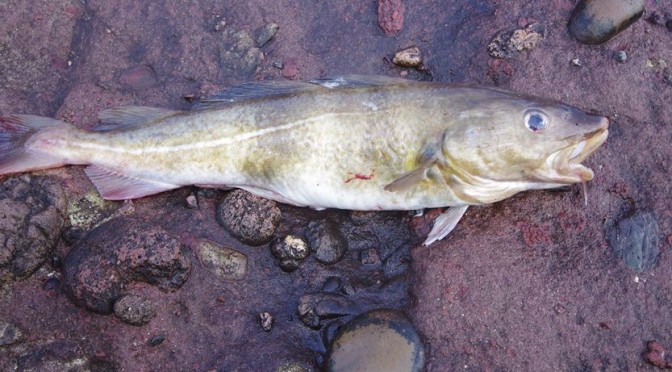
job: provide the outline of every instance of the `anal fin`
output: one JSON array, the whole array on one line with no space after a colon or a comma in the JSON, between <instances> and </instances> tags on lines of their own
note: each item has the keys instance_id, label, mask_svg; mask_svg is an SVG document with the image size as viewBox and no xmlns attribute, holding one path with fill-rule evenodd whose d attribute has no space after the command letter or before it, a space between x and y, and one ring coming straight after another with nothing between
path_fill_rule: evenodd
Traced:
<instances>
[{"instance_id":1,"label":"anal fin","mask_svg":"<svg viewBox=\"0 0 672 372\"><path fill-rule=\"evenodd\" d=\"M468 206L463 206L459 207L452 207L435 219L433 227L423 245L428 246L434 242L442 239L448 235L456 226L468 208Z\"/></svg>"},{"instance_id":2,"label":"anal fin","mask_svg":"<svg viewBox=\"0 0 672 372\"><path fill-rule=\"evenodd\" d=\"M162 182L127 176L98 166L93 165L86 168L85 172L100 194L103 199L112 200L121 200L134 199L178 188L181 186Z\"/></svg>"}]
</instances>

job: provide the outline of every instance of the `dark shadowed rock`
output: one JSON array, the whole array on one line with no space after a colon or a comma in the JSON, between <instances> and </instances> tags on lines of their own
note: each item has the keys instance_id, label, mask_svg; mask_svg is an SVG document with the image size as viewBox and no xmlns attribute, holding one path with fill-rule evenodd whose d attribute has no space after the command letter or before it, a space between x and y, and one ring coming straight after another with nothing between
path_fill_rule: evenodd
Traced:
<instances>
[{"instance_id":1,"label":"dark shadowed rock","mask_svg":"<svg viewBox=\"0 0 672 372\"><path fill-rule=\"evenodd\" d=\"M268 242L272 239L280 221L281 213L275 202L252 194L241 190L234 190L221 199L217 206L216 214L218 222L232 235L243 243L255 246L261 245Z\"/></svg>"},{"instance_id":2,"label":"dark shadowed rock","mask_svg":"<svg viewBox=\"0 0 672 372\"><path fill-rule=\"evenodd\" d=\"M299 301L297 309L301 320L310 327L315 328L319 328L321 320L330 319L356 314L361 311L358 305L350 299L342 295L327 293L319 293L317 294L309 294L303 295Z\"/></svg>"},{"instance_id":3,"label":"dark shadowed rock","mask_svg":"<svg viewBox=\"0 0 672 372\"><path fill-rule=\"evenodd\" d=\"M144 65L135 66L125 70L120 74L119 80L121 84L127 87L135 89L142 89L149 88L157 84L157 79L155 71L150 66Z\"/></svg>"},{"instance_id":4,"label":"dark shadowed rock","mask_svg":"<svg viewBox=\"0 0 672 372\"><path fill-rule=\"evenodd\" d=\"M573 12L568 26L571 34L579 41L586 44L600 44L607 41L629 26L640 18L644 11L644 0L581 0Z\"/></svg>"},{"instance_id":5,"label":"dark shadowed rock","mask_svg":"<svg viewBox=\"0 0 672 372\"><path fill-rule=\"evenodd\" d=\"M641 272L651 270L655 265L659 252L658 226L655 217L652 213L637 211L631 211L618 221L607 221L606 235L610 245L615 255L622 259L627 266L634 270Z\"/></svg>"},{"instance_id":6,"label":"dark shadowed rock","mask_svg":"<svg viewBox=\"0 0 672 372\"><path fill-rule=\"evenodd\" d=\"M77 243L71 250L65 260L63 270L64 290L76 304L100 313L110 313L114 302L122 295L122 289L125 284L138 281L158 286L162 290L173 290L179 288L187 279L192 265L187 256L183 254L181 243L160 227L132 218L123 217L114 219L98 227Z\"/></svg>"},{"instance_id":7,"label":"dark shadowed rock","mask_svg":"<svg viewBox=\"0 0 672 372\"><path fill-rule=\"evenodd\" d=\"M328 264L332 264L339 261L343 256L347 248L347 242L337 227L332 222L326 221L310 222L306 233L312 252L313 250L315 259L322 263Z\"/></svg>"},{"instance_id":8,"label":"dark shadowed rock","mask_svg":"<svg viewBox=\"0 0 672 372\"><path fill-rule=\"evenodd\" d=\"M26 351L17 357L15 367L19 371L71 371L73 366L85 364L87 360L84 354L82 346L74 341L61 339L40 345L36 345Z\"/></svg>"},{"instance_id":9,"label":"dark shadowed rock","mask_svg":"<svg viewBox=\"0 0 672 372\"><path fill-rule=\"evenodd\" d=\"M114 304L114 314L125 323L138 326L148 323L156 314L153 304L148 300L140 296L134 295L125 295L117 300Z\"/></svg>"},{"instance_id":10,"label":"dark shadowed rock","mask_svg":"<svg viewBox=\"0 0 672 372\"><path fill-rule=\"evenodd\" d=\"M260 49L262 47L272 39L278 31L280 27L274 23L269 23L259 29L256 33L256 39L257 45Z\"/></svg>"},{"instance_id":11,"label":"dark shadowed rock","mask_svg":"<svg viewBox=\"0 0 672 372\"><path fill-rule=\"evenodd\" d=\"M0 321L0 347L13 344L18 342L23 339L23 333L18 327L11 323Z\"/></svg>"},{"instance_id":12,"label":"dark shadowed rock","mask_svg":"<svg viewBox=\"0 0 672 372\"><path fill-rule=\"evenodd\" d=\"M336 336L330 348L325 370L330 371L362 371L366 370L387 371L422 371L425 363L425 349L419 335L412 324L403 313L391 310L373 310L357 317L344 326Z\"/></svg>"},{"instance_id":13,"label":"dark shadowed rock","mask_svg":"<svg viewBox=\"0 0 672 372\"><path fill-rule=\"evenodd\" d=\"M65 196L61 187L47 178L25 175L9 179L0 186L0 285L29 276L48 258L52 255L53 250L65 225L65 217L66 203Z\"/></svg>"}]
</instances>

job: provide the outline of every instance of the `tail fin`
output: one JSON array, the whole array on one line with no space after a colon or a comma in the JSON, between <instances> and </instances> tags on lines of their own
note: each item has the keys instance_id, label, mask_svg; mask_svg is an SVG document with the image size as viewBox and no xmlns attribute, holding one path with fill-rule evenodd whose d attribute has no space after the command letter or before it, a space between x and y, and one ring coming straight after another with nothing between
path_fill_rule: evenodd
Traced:
<instances>
[{"instance_id":1,"label":"tail fin","mask_svg":"<svg viewBox=\"0 0 672 372\"><path fill-rule=\"evenodd\" d=\"M70 127L68 123L54 119L31 115L12 115L4 117L0 117L0 175L24 172L59 167L65 165L65 160L60 157L52 155L46 152L40 151L33 146L29 146L31 137L50 128L63 128Z\"/></svg>"}]
</instances>

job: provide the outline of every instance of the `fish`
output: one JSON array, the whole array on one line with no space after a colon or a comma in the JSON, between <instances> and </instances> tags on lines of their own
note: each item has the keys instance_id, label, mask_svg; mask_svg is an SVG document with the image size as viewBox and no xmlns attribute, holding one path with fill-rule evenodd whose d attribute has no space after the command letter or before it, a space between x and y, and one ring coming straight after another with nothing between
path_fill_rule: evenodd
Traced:
<instances>
[{"instance_id":1,"label":"fish","mask_svg":"<svg viewBox=\"0 0 672 372\"><path fill-rule=\"evenodd\" d=\"M137 106L116 107L99 112L99 124L88 131L56 119L24 114L0 116L0 175L10 175L71 165L86 165L84 171L103 199L120 200L140 198L189 185L220 188L239 188L259 196L292 205L320 209L331 208L366 211L449 208L436 219L424 245L428 245L449 235L470 206L488 205L528 190L556 188L592 180L595 173L581 163L607 140L609 120L562 103L491 87L411 80L378 76L347 75L306 81L267 81L244 83L204 99L187 111Z\"/></svg>"}]
</instances>

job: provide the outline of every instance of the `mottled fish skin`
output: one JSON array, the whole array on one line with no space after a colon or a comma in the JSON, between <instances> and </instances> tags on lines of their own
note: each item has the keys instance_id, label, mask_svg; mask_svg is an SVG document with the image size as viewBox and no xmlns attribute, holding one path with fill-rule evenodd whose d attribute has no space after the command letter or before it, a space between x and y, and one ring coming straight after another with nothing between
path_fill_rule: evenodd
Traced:
<instances>
[{"instance_id":1,"label":"mottled fish skin","mask_svg":"<svg viewBox=\"0 0 672 372\"><path fill-rule=\"evenodd\" d=\"M187 185L240 188L285 203L316 208L336 208L356 210L403 210L493 203L524 190L557 187L590 180L593 172L578 164L607 139L607 118L589 115L563 104L486 87L417 82L379 77L350 77L322 80L311 83L253 84L238 97L213 101L199 109L186 112L134 107L114 109L101 113L101 118L114 123L98 131L79 130L63 123L34 125L37 117L17 115L0 119L0 128L11 133L0 139L0 174L15 173L70 164L88 164L87 173L104 198L125 199L143 196ZM531 114L535 123L545 121L546 127L539 132L528 129Z\"/></svg>"}]
</instances>

